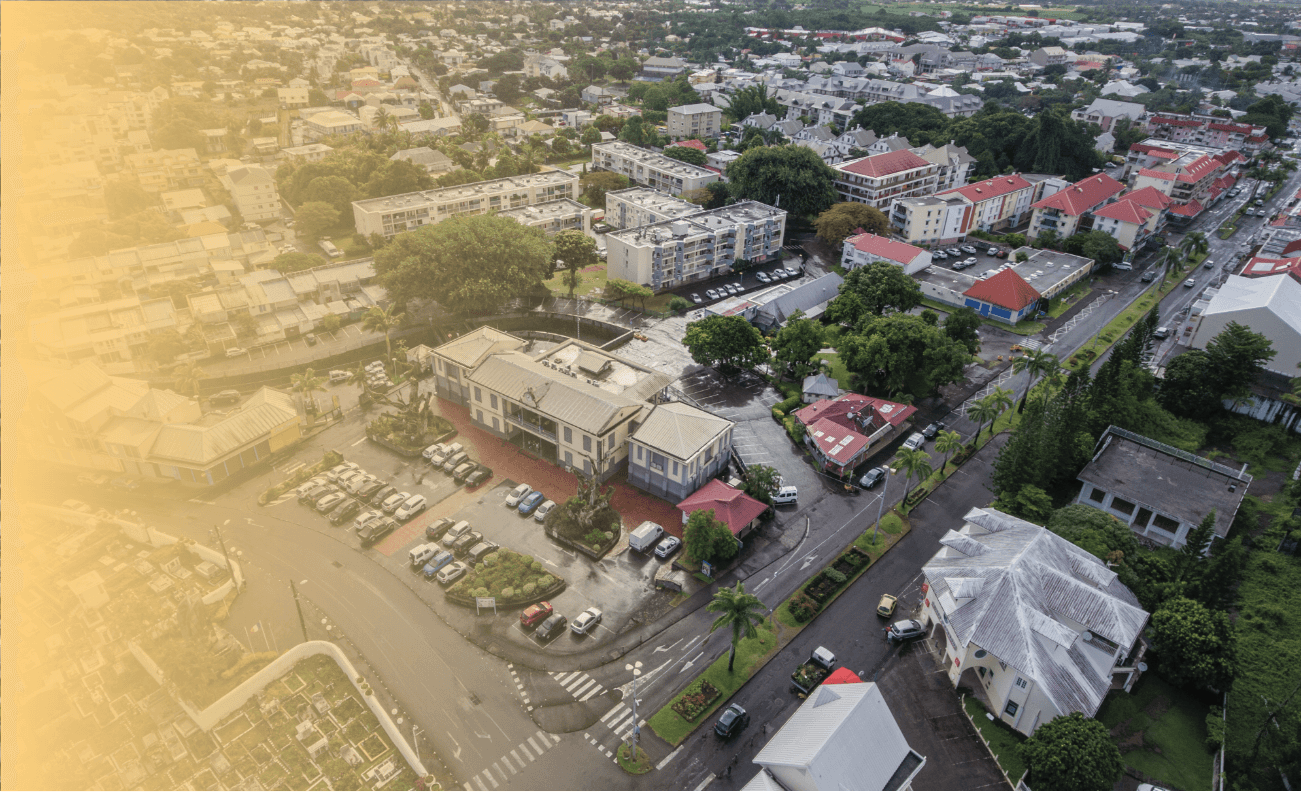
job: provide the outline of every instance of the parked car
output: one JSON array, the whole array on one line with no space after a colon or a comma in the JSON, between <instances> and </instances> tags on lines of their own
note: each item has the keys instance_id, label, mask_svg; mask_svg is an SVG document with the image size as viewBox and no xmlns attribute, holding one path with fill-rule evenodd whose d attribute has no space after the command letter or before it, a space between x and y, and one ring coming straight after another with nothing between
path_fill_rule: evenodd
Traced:
<instances>
[{"instance_id":1,"label":"parked car","mask_svg":"<svg viewBox=\"0 0 1301 792\"><path fill-rule=\"evenodd\" d=\"M976 254L977 250L974 246L970 245L962 245L958 248L963 252L972 255Z\"/></svg>"},{"instance_id":2,"label":"parked car","mask_svg":"<svg viewBox=\"0 0 1301 792\"><path fill-rule=\"evenodd\" d=\"M603 616L602 612L597 608L593 607L589 607L576 618L571 625L571 631L580 635L585 635L601 621Z\"/></svg>"},{"instance_id":3,"label":"parked car","mask_svg":"<svg viewBox=\"0 0 1301 792\"><path fill-rule=\"evenodd\" d=\"M999 248L992 246L987 249L986 254L988 256L996 256L999 252Z\"/></svg>"},{"instance_id":4,"label":"parked car","mask_svg":"<svg viewBox=\"0 0 1301 792\"><path fill-rule=\"evenodd\" d=\"M324 474L325 478L331 481L335 481L342 475L350 471L359 469L359 465L350 462L346 462L335 466Z\"/></svg>"},{"instance_id":5,"label":"parked car","mask_svg":"<svg viewBox=\"0 0 1301 792\"><path fill-rule=\"evenodd\" d=\"M107 485L110 479L107 475L101 474L80 474L76 479L79 484L102 487Z\"/></svg>"},{"instance_id":6,"label":"parked car","mask_svg":"<svg viewBox=\"0 0 1301 792\"><path fill-rule=\"evenodd\" d=\"M1194 288L1196 285L1196 280L1193 278L1188 278L1183 284L1185 288Z\"/></svg>"},{"instance_id":7,"label":"parked car","mask_svg":"<svg viewBox=\"0 0 1301 792\"><path fill-rule=\"evenodd\" d=\"M533 491L531 486L525 483L521 483L514 488L507 496L505 500L505 505L509 508L517 508L520 502Z\"/></svg>"},{"instance_id":8,"label":"parked car","mask_svg":"<svg viewBox=\"0 0 1301 792\"><path fill-rule=\"evenodd\" d=\"M962 257L963 253L958 247L949 248L944 250L949 256L958 258Z\"/></svg>"},{"instance_id":9,"label":"parked car","mask_svg":"<svg viewBox=\"0 0 1301 792\"><path fill-rule=\"evenodd\" d=\"M384 482L377 479L374 479L369 481L358 490L356 494L361 498L368 501L372 497L379 491L386 486Z\"/></svg>"},{"instance_id":10,"label":"parked car","mask_svg":"<svg viewBox=\"0 0 1301 792\"><path fill-rule=\"evenodd\" d=\"M443 443L436 443L429 446L422 451L423 458L428 461L436 453L445 449L446 445Z\"/></svg>"},{"instance_id":11,"label":"parked car","mask_svg":"<svg viewBox=\"0 0 1301 792\"><path fill-rule=\"evenodd\" d=\"M886 637L889 642L896 643L924 636L926 632L925 628L918 620L908 619L894 622L886 630Z\"/></svg>"},{"instance_id":12,"label":"parked car","mask_svg":"<svg viewBox=\"0 0 1301 792\"><path fill-rule=\"evenodd\" d=\"M449 445L445 445L442 449L433 453L429 459L432 465L439 467L449 458L462 451L464 446L460 443L454 443Z\"/></svg>"},{"instance_id":13,"label":"parked car","mask_svg":"<svg viewBox=\"0 0 1301 792\"><path fill-rule=\"evenodd\" d=\"M1153 333L1153 337L1160 340L1163 340L1171 336L1171 329L1167 326L1161 326Z\"/></svg>"},{"instance_id":14,"label":"parked car","mask_svg":"<svg viewBox=\"0 0 1301 792\"><path fill-rule=\"evenodd\" d=\"M219 404L238 402L241 398L241 393L237 390L229 389L218 392L209 397L209 401L214 405Z\"/></svg>"},{"instance_id":15,"label":"parked car","mask_svg":"<svg viewBox=\"0 0 1301 792\"><path fill-rule=\"evenodd\" d=\"M762 283L770 283L772 279L764 272L756 272L756 278Z\"/></svg>"},{"instance_id":16,"label":"parked car","mask_svg":"<svg viewBox=\"0 0 1301 792\"><path fill-rule=\"evenodd\" d=\"M919 432L914 432L907 438L902 447L905 449L915 450L920 448L924 445L925 439L924 435Z\"/></svg>"},{"instance_id":17,"label":"parked car","mask_svg":"<svg viewBox=\"0 0 1301 792\"><path fill-rule=\"evenodd\" d=\"M1203 268L1209 270L1214 268L1214 262L1208 257L1203 263Z\"/></svg>"},{"instance_id":18,"label":"parked car","mask_svg":"<svg viewBox=\"0 0 1301 792\"><path fill-rule=\"evenodd\" d=\"M534 520L539 523L545 522L546 516L558 505L553 501L548 499L538 507L534 514Z\"/></svg>"},{"instance_id":19,"label":"parked car","mask_svg":"<svg viewBox=\"0 0 1301 792\"><path fill-rule=\"evenodd\" d=\"M703 303L703 299L701 297L698 293L691 293L689 298L694 304L699 305Z\"/></svg>"},{"instance_id":20,"label":"parked car","mask_svg":"<svg viewBox=\"0 0 1301 792\"><path fill-rule=\"evenodd\" d=\"M1140 281L1144 283L1149 283L1155 280L1157 274L1154 270L1150 270L1141 275Z\"/></svg>"},{"instance_id":21,"label":"parked car","mask_svg":"<svg viewBox=\"0 0 1301 792\"><path fill-rule=\"evenodd\" d=\"M888 618L894 613L897 603L897 597L888 593L881 596L876 612L878 617L884 618Z\"/></svg>"},{"instance_id":22,"label":"parked car","mask_svg":"<svg viewBox=\"0 0 1301 792\"><path fill-rule=\"evenodd\" d=\"M964 268L974 266L979 262L975 256L971 256L962 261Z\"/></svg>"},{"instance_id":23,"label":"parked car","mask_svg":"<svg viewBox=\"0 0 1301 792\"><path fill-rule=\"evenodd\" d=\"M347 489L352 482L365 478L365 472L359 469L346 471L338 476L335 483L341 487Z\"/></svg>"},{"instance_id":24,"label":"parked car","mask_svg":"<svg viewBox=\"0 0 1301 792\"><path fill-rule=\"evenodd\" d=\"M353 528L359 530L363 528L371 522L383 518L384 514L380 511L371 509L358 515L355 519L353 524Z\"/></svg>"},{"instance_id":25,"label":"parked car","mask_svg":"<svg viewBox=\"0 0 1301 792\"><path fill-rule=\"evenodd\" d=\"M460 538L472 530L469 522L462 520L457 523L447 530L442 540L443 546L449 548Z\"/></svg>"},{"instance_id":26,"label":"parked car","mask_svg":"<svg viewBox=\"0 0 1301 792\"><path fill-rule=\"evenodd\" d=\"M391 514L411 496L411 493L403 491L389 496L381 505L381 510L387 514Z\"/></svg>"},{"instance_id":27,"label":"parked car","mask_svg":"<svg viewBox=\"0 0 1301 792\"><path fill-rule=\"evenodd\" d=\"M470 473L474 471L479 466L472 461L465 461L452 470L452 476L455 483L459 484L463 483Z\"/></svg>"},{"instance_id":28,"label":"parked car","mask_svg":"<svg viewBox=\"0 0 1301 792\"><path fill-rule=\"evenodd\" d=\"M933 439L939 432L945 428L945 424L942 422L932 422L923 429L922 434L927 439Z\"/></svg>"},{"instance_id":29,"label":"parked car","mask_svg":"<svg viewBox=\"0 0 1301 792\"><path fill-rule=\"evenodd\" d=\"M489 479L493 476L493 471L489 468L483 465L479 465L474 471L467 476L465 483L467 489L477 487Z\"/></svg>"},{"instance_id":30,"label":"parked car","mask_svg":"<svg viewBox=\"0 0 1301 792\"><path fill-rule=\"evenodd\" d=\"M347 498L346 494L336 491L327 493L315 502L314 508L318 513L327 514Z\"/></svg>"},{"instance_id":31,"label":"parked car","mask_svg":"<svg viewBox=\"0 0 1301 792\"><path fill-rule=\"evenodd\" d=\"M520 616L520 620L521 626L526 628L535 626L539 623L552 615L553 611L553 606L548 601L543 601L530 606L523 611Z\"/></svg>"},{"instance_id":32,"label":"parked car","mask_svg":"<svg viewBox=\"0 0 1301 792\"><path fill-rule=\"evenodd\" d=\"M360 494L361 490L374 483L378 483L382 484L378 478L370 474L363 474L362 476L354 478L345 485L345 489L352 494Z\"/></svg>"},{"instance_id":33,"label":"parked car","mask_svg":"<svg viewBox=\"0 0 1301 792\"><path fill-rule=\"evenodd\" d=\"M390 485L386 485L376 492L371 496L369 502L373 505L380 506L391 497L398 492L397 487Z\"/></svg>"},{"instance_id":34,"label":"parked car","mask_svg":"<svg viewBox=\"0 0 1301 792\"><path fill-rule=\"evenodd\" d=\"M294 491L295 496L300 498L313 488L324 485L328 483L323 477L316 477L298 486Z\"/></svg>"},{"instance_id":35,"label":"parked car","mask_svg":"<svg viewBox=\"0 0 1301 792\"><path fill-rule=\"evenodd\" d=\"M567 622L567 618L560 614L552 614L543 621L541 625L536 631L534 635L538 640L547 641L563 630Z\"/></svg>"},{"instance_id":36,"label":"parked car","mask_svg":"<svg viewBox=\"0 0 1301 792\"><path fill-rule=\"evenodd\" d=\"M1006 259L1008 256L1008 251L1001 249L997 252L996 257L1000 259Z\"/></svg>"},{"instance_id":37,"label":"parked car","mask_svg":"<svg viewBox=\"0 0 1301 792\"><path fill-rule=\"evenodd\" d=\"M660 541L655 548L654 553L657 558L666 559L675 553L681 547L681 540L675 536L669 535Z\"/></svg>"},{"instance_id":38,"label":"parked car","mask_svg":"<svg viewBox=\"0 0 1301 792\"><path fill-rule=\"evenodd\" d=\"M711 301L716 300L718 296L715 290L711 288L705 291L706 298Z\"/></svg>"},{"instance_id":39,"label":"parked car","mask_svg":"<svg viewBox=\"0 0 1301 792\"><path fill-rule=\"evenodd\" d=\"M517 509L520 515L525 516L531 515L535 509L537 509L546 498L544 494L539 491L533 491L520 501Z\"/></svg>"},{"instance_id":40,"label":"parked car","mask_svg":"<svg viewBox=\"0 0 1301 792\"><path fill-rule=\"evenodd\" d=\"M946 260L949 256L942 250L937 250L932 253L932 260Z\"/></svg>"},{"instance_id":41,"label":"parked car","mask_svg":"<svg viewBox=\"0 0 1301 792\"><path fill-rule=\"evenodd\" d=\"M309 333L304 335L305 340L309 346L313 346L317 344L318 340L317 336L313 333Z\"/></svg>"},{"instance_id":42,"label":"parked car","mask_svg":"<svg viewBox=\"0 0 1301 792\"><path fill-rule=\"evenodd\" d=\"M727 284L723 286L729 296L733 296L739 294L740 290L736 286L735 284Z\"/></svg>"},{"instance_id":43,"label":"parked car","mask_svg":"<svg viewBox=\"0 0 1301 792\"><path fill-rule=\"evenodd\" d=\"M459 557L463 556L483 539L482 534L476 531L470 530L454 541L451 547L452 552Z\"/></svg>"},{"instance_id":44,"label":"parked car","mask_svg":"<svg viewBox=\"0 0 1301 792\"><path fill-rule=\"evenodd\" d=\"M442 550L436 552L434 556L427 561L422 570L426 579L430 579L435 577L437 573L450 564L454 563L454 556L448 551Z\"/></svg>"},{"instance_id":45,"label":"parked car","mask_svg":"<svg viewBox=\"0 0 1301 792\"><path fill-rule=\"evenodd\" d=\"M361 507L361 503L352 499L348 499L333 510L329 515L329 519L332 524L338 525L350 519L360 511Z\"/></svg>"},{"instance_id":46,"label":"parked car","mask_svg":"<svg viewBox=\"0 0 1301 792\"><path fill-rule=\"evenodd\" d=\"M327 483L318 484L299 495L298 499L300 503L314 503L324 496L333 492L337 492L338 489Z\"/></svg>"},{"instance_id":47,"label":"parked car","mask_svg":"<svg viewBox=\"0 0 1301 792\"><path fill-rule=\"evenodd\" d=\"M870 489L885 478L886 473L884 467L875 467L868 470L861 478L859 484L863 489Z\"/></svg>"},{"instance_id":48,"label":"parked car","mask_svg":"<svg viewBox=\"0 0 1301 792\"><path fill-rule=\"evenodd\" d=\"M247 354L247 350L239 347L231 347L226 350L226 358L233 358L243 356Z\"/></svg>"},{"instance_id":49,"label":"parked car","mask_svg":"<svg viewBox=\"0 0 1301 792\"><path fill-rule=\"evenodd\" d=\"M385 517L371 523L367 526L359 531L359 536L363 547L369 547L382 539L398 527L398 524L390 518Z\"/></svg>"},{"instance_id":50,"label":"parked car","mask_svg":"<svg viewBox=\"0 0 1301 792\"><path fill-rule=\"evenodd\" d=\"M427 508L427 498L423 495L418 494L410 497L394 510L394 519L401 521L407 521L422 512Z\"/></svg>"},{"instance_id":51,"label":"parked car","mask_svg":"<svg viewBox=\"0 0 1301 792\"><path fill-rule=\"evenodd\" d=\"M499 545L494 542L488 541L481 541L470 548L467 555L468 563L473 564L481 563L485 557L499 548Z\"/></svg>"},{"instance_id":52,"label":"parked car","mask_svg":"<svg viewBox=\"0 0 1301 792\"><path fill-rule=\"evenodd\" d=\"M462 562L454 560L437 573L436 579L439 584L445 587L451 585L465 575L468 571L468 566Z\"/></svg>"},{"instance_id":53,"label":"parked car","mask_svg":"<svg viewBox=\"0 0 1301 792\"><path fill-rule=\"evenodd\" d=\"M462 450L451 456L447 460L442 463L442 469L445 474L451 475L455 469L469 459L469 452Z\"/></svg>"},{"instance_id":54,"label":"parked car","mask_svg":"<svg viewBox=\"0 0 1301 792\"><path fill-rule=\"evenodd\" d=\"M732 703L725 709L716 722L714 730L717 736L726 739L743 729L749 723L749 715L738 703Z\"/></svg>"},{"instance_id":55,"label":"parked car","mask_svg":"<svg viewBox=\"0 0 1301 792\"><path fill-rule=\"evenodd\" d=\"M438 540L451 526L455 524L451 518L440 518L426 527L425 534L427 540Z\"/></svg>"}]
</instances>

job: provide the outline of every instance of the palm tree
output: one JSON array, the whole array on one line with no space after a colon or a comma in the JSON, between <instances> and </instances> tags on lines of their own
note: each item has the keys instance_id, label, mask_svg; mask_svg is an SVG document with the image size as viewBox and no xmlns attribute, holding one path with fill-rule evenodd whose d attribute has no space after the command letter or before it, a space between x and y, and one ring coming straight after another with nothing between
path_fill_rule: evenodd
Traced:
<instances>
[{"instance_id":1,"label":"palm tree","mask_svg":"<svg viewBox=\"0 0 1301 792\"><path fill-rule=\"evenodd\" d=\"M1172 272L1178 274L1182 272L1187 263L1186 260L1177 247L1166 247L1165 252L1162 259L1164 267L1162 277L1163 283L1167 274Z\"/></svg>"},{"instance_id":2,"label":"palm tree","mask_svg":"<svg viewBox=\"0 0 1301 792\"><path fill-rule=\"evenodd\" d=\"M388 123L391 117L386 108L381 104L377 109L374 118L375 127L379 130L386 130L388 127Z\"/></svg>"},{"instance_id":3,"label":"palm tree","mask_svg":"<svg viewBox=\"0 0 1301 792\"><path fill-rule=\"evenodd\" d=\"M707 611L721 613L710 628L711 634L721 627L730 626L732 634L728 668L728 674L733 673L734 661L738 644L742 638L753 638L757 636L755 625L764 620L766 607L756 596L745 592L743 581L738 581L733 588L720 588L706 607Z\"/></svg>"},{"instance_id":4,"label":"palm tree","mask_svg":"<svg viewBox=\"0 0 1301 792\"><path fill-rule=\"evenodd\" d=\"M179 391L192 393L195 399L199 399L199 384L206 374L194 361L190 361L173 369L173 376L175 385Z\"/></svg>"},{"instance_id":5,"label":"palm tree","mask_svg":"<svg viewBox=\"0 0 1301 792\"><path fill-rule=\"evenodd\" d=\"M978 439L984 423L990 422L992 435L992 423L1003 411L1012 405L1012 393L1004 388L996 387L994 392L975 402L968 410L968 416L978 421L978 430L975 438Z\"/></svg>"},{"instance_id":6,"label":"palm tree","mask_svg":"<svg viewBox=\"0 0 1301 792\"><path fill-rule=\"evenodd\" d=\"M401 325L405 318L405 313L394 314L393 312L397 306L396 302L391 304L387 309L383 309L378 306L372 306L363 318L362 327L366 330L384 332L386 347L390 368L392 370L392 349L390 337L391 331Z\"/></svg>"},{"instance_id":7,"label":"palm tree","mask_svg":"<svg viewBox=\"0 0 1301 792\"><path fill-rule=\"evenodd\" d=\"M935 450L945 455L940 469L942 473L945 468L950 454L957 451L962 447L961 436L957 431L951 430L944 430L939 432L935 441L934 446Z\"/></svg>"},{"instance_id":8,"label":"palm tree","mask_svg":"<svg viewBox=\"0 0 1301 792\"><path fill-rule=\"evenodd\" d=\"M309 368L300 374L291 375L292 390L300 395L300 401L305 405L305 400L311 393L325 390L324 385L325 378L315 375L314 369ZM312 397L313 408L316 402Z\"/></svg>"},{"instance_id":9,"label":"palm tree","mask_svg":"<svg viewBox=\"0 0 1301 792\"><path fill-rule=\"evenodd\" d=\"M919 481L924 480L933 473L933 469L929 462L930 458L928 454L919 448L915 449L904 448L900 450L896 458L895 468L904 471L906 476L905 502L911 489L911 480L914 475L918 476Z\"/></svg>"},{"instance_id":10,"label":"palm tree","mask_svg":"<svg viewBox=\"0 0 1301 792\"><path fill-rule=\"evenodd\" d=\"M1190 259L1199 254L1206 254L1209 250L1209 246L1206 238L1204 232L1190 232L1181 241L1179 246L1181 251L1186 258Z\"/></svg>"},{"instance_id":11,"label":"palm tree","mask_svg":"<svg viewBox=\"0 0 1301 792\"><path fill-rule=\"evenodd\" d=\"M1023 355L1013 361L1013 369L1015 373L1027 372L1029 377L1018 408L1018 412L1023 412L1029 391L1033 386L1036 378L1055 370L1059 367L1059 361L1056 356L1041 350L1027 350Z\"/></svg>"},{"instance_id":12,"label":"palm tree","mask_svg":"<svg viewBox=\"0 0 1301 792\"><path fill-rule=\"evenodd\" d=\"M368 388L368 373L363 363L359 363L353 368L348 371L349 376L346 382L347 384L360 385L365 393Z\"/></svg>"}]
</instances>

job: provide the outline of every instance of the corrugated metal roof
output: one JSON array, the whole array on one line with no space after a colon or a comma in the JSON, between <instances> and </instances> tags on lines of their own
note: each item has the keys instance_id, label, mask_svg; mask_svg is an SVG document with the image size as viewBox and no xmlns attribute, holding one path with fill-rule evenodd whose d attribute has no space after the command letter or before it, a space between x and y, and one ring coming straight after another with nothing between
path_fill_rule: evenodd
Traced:
<instances>
[{"instance_id":1,"label":"corrugated metal roof","mask_svg":"<svg viewBox=\"0 0 1301 792\"><path fill-rule=\"evenodd\" d=\"M645 403L622 394L611 393L589 383L583 377L571 377L559 371L547 368L521 352L511 351L490 355L468 376L471 382L503 395L510 400L538 410L558 422L598 435L602 434L619 421L644 409Z\"/></svg>"},{"instance_id":2,"label":"corrugated metal roof","mask_svg":"<svg viewBox=\"0 0 1301 792\"><path fill-rule=\"evenodd\" d=\"M948 612L949 624L956 638L957 651L973 642L1039 685L1061 714L1077 711L1094 716L1111 684L1110 666L1101 670L1085 653L1074 623L1118 644L1122 652L1132 646L1150 618L1137 599L1099 559L1041 527L993 510L971 509L961 533L950 531L941 542L945 547L924 566L923 571L936 599L943 601L964 600Z\"/></svg>"},{"instance_id":3,"label":"corrugated metal roof","mask_svg":"<svg viewBox=\"0 0 1301 792\"><path fill-rule=\"evenodd\" d=\"M285 393L264 388L246 402L239 410L212 426L200 426L189 424L169 424L162 427L149 454L150 458L167 463L181 463L198 467L205 467L232 452L262 438L281 425L298 417L291 397Z\"/></svg>"},{"instance_id":4,"label":"corrugated metal roof","mask_svg":"<svg viewBox=\"0 0 1301 792\"><path fill-rule=\"evenodd\" d=\"M715 438L733 426L732 422L686 404L677 402L655 405L632 437L635 441L682 461L689 460L701 449L713 442Z\"/></svg>"},{"instance_id":5,"label":"corrugated metal roof","mask_svg":"<svg viewBox=\"0 0 1301 792\"><path fill-rule=\"evenodd\" d=\"M517 350L523 347L524 341L510 334L485 325L448 342L434 349L435 354L445 358L465 368L474 368L488 355L498 351Z\"/></svg>"},{"instance_id":6,"label":"corrugated metal roof","mask_svg":"<svg viewBox=\"0 0 1301 792\"><path fill-rule=\"evenodd\" d=\"M780 773L782 768L804 770L819 789L883 790L897 768L913 753L875 683L848 683L829 688L822 687L805 701L755 757L754 762Z\"/></svg>"}]
</instances>

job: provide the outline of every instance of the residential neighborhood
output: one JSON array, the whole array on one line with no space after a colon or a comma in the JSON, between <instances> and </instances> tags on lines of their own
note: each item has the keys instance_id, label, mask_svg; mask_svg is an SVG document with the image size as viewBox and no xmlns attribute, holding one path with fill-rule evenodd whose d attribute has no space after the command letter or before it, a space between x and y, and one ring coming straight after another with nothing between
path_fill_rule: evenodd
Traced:
<instances>
[{"instance_id":1,"label":"residential neighborhood","mask_svg":"<svg viewBox=\"0 0 1301 792\"><path fill-rule=\"evenodd\" d=\"M670 789L683 790L1286 789L1301 769L1301 119L1301 12L1285 4L1019 5L705 0L235 3L6 4L4 294L9 515L4 785L30 789Z\"/></svg>"}]
</instances>

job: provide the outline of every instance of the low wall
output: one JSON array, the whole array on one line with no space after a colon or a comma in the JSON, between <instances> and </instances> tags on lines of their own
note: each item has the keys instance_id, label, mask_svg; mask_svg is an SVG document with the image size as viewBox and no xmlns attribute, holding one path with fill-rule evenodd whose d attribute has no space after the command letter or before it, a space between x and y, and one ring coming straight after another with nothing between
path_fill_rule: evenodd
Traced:
<instances>
[{"instance_id":1,"label":"low wall","mask_svg":"<svg viewBox=\"0 0 1301 792\"><path fill-rule=\"evenodd\" d=\"M428 772L397 726L374 696L363 693L356 681L360 674L340 649L333 643L322 641L310 641L294 646L204 710L197 710L187 702L173 696L191 719L205 732L210 732L224 719L240 708L252 697L285 674L298 662L313 656L326 655L336 662L356 691L358 696L365 702L397 749L419 776L426 776ZM133 642L128 642L129 649L145 669L161 684L165 684L165 675L145 652Z\"/></svg>"},{"instance_id":2,"label":"low wall","mask_svg":"<svg viewBox=\"0 0 1301 792\"><path fill-rule=\"evenodd\" d=\"M240 564L232 559L228 564L225 555L219 551L196 542L190 545L191 549L204 560L228 569L232 579L215 591L204 597L205 604L210 604L224 598L234 585L243 588L245 581ZM118 518L113 518L105 521L115 525L132 538L156 548L172 545L181 542L179 538L159 531L151 526L147 526Z\"/></svg>"}]
</instances>

